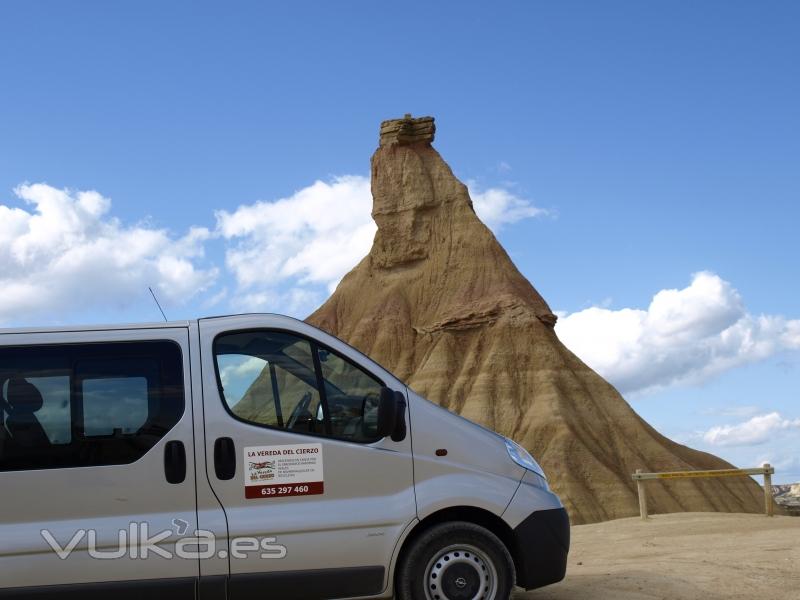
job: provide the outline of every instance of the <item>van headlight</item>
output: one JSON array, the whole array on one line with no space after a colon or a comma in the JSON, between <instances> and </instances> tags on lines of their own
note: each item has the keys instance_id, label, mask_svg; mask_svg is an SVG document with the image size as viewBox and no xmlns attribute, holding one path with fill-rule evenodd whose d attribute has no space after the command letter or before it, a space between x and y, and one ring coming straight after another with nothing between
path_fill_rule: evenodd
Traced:
<instances>
[{"instance_id":1,"label":"van headlight","mask_svg":"<svg viewBox=\"0 0 800 600\"><path fill-rule=\"evenodd\" d=\"M547 478L542 468L527 450L509 438L505 438L505 444L510 458L518 465L525 469L533 472L545 479Z\"/></svg>"}]
</instances>

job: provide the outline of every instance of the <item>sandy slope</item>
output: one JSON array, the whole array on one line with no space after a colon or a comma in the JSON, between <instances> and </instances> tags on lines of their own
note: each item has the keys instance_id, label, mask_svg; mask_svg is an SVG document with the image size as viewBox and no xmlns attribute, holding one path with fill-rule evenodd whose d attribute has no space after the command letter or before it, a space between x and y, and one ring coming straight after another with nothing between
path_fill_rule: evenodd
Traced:
<instances>
[{"instance_id":1,"label":"sandy slope","mask_svg":"<svg viewBox=\"0 0 800 600\"><path fill-rule=\"evenodd\" d=\"M636 518L572 527L573 540L567 578L558 585L514 596L514 600L595 600L676 599L684 600L763 599L800 600L800 518L733 514L688 513L654 516L647 524Z\"/></svg>"}]
</instances>

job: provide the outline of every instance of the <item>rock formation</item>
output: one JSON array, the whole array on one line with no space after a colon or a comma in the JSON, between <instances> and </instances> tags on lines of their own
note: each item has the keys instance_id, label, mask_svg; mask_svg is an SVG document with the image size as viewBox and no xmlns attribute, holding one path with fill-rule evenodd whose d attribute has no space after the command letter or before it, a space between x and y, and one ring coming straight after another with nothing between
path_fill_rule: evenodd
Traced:
<instances>
[{"instance_id":1,"label":"rock formation","mask_svg":"<svg viewBox=\"0 0 800 600\"><path fill-rule=\"evenodd\" d=\"M517 269L489 229L477 217L467 190L432 146L435 130L432 118L388 120L381 125L380 145L371 161L373 213L378 229L371 252L342 280L335 292L307 321L338 336L378 361L430 400L520 442L539 459L576 524L638 515L636 489L630 475L638 468L648 471L731 468L725 460L679 445L661 435L639 417L616 390L566 348L554 333L555 316L546 302ZM697 511L731 511L754 512L763 510L763 493L749 477L648 483L650 512Z\"/></svg>"},{"instance_id":2,"label":"rock formation","mask_svg":"<svg viewBox=\"0 0 800 600\"><path fill-rule=\"evenodd\" d=\"M786 484L773 486L773 491L776 503L784 509L787 514L794 516L800 516L800 483L795 484Z\"/></svg>"}]
</instances>

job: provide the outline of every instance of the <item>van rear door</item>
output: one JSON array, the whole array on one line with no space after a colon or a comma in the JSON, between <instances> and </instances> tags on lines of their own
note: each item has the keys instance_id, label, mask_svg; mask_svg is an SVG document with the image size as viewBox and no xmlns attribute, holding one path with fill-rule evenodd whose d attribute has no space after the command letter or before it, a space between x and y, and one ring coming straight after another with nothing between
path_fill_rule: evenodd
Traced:
<instances>
[{"instance_id":1,"label":"van rear door","mask_svg":"<svg viewBox=\"0 0 800 600\"><path fill-rule=\"evenodd\" d=\"M0 335L0 527L0 597L53 598L133 598L146 593L149 598L193 599L198 575L198 557L179 558L175 541L196 530L193 439L187 327L162 328Z\"/></svg>"},{"instance_id":2,"label":"van rear door","mask_svg":"<svg viewBox=\"0 0 800 600\"><path fill-rule=\"evenodd\" d=\"M279 598L337 598L375 595L386 589L391 561L401 534L416 517L410 434L396 440L375 437L378 399L384 385L404 394L404 385L339 341L295 319L270 315L201 319L200 328L208 479L226 514L228 531L214 532L229 539L230 561L229 600L242 600L266 594Z\"/></svg>"}]
</instances>

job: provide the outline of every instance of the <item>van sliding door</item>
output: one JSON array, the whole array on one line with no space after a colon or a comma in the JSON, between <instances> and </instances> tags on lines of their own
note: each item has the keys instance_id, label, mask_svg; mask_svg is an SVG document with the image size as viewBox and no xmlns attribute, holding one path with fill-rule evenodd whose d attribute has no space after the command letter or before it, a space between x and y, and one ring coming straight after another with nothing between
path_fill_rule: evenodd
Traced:
<instances>
[{"instance_id":1,"label":"van sliding door","mask_svg":"<svg viewBox=\"0 0 800 600\"><path fill-rule=\"evenodd\" d=\"M140 598L144 592L150 598L195 599L199 557L182 552L180 540L197 529L188 335L187 328L164 328L145 330L93 331L0 335L0 526L0 598L23 596L27 598Z\"/></svg>"}]
</instances>

